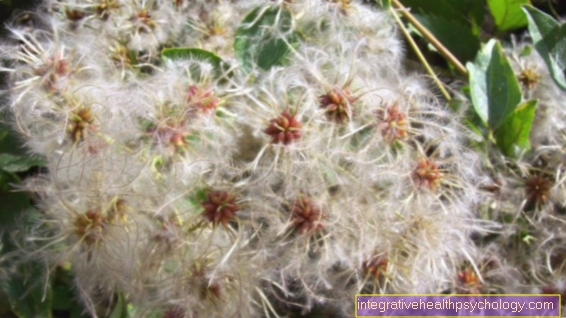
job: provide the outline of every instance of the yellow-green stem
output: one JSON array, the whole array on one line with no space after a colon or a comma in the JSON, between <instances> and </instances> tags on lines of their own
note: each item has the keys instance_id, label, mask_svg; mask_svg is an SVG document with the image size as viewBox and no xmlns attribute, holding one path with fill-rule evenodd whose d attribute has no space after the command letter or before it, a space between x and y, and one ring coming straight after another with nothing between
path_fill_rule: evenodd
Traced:
<instances>
[{"instance_id":1,"label":"yellow-green stem","mask_svg":"<svg viewBox=\"0 0 566 318\"><path fill-rule=\"evenodd\" d=\"M467 78L468 74L467 70L464 66L441 42L437 40L435 36L414 17L407 8L406 8L397 0L392 0L392 4L401 11L400 12L422 35L425 38L435 47L440 54L454 65L457 71Z\"/></svg>"},{"instance_id":2,"label":"yellow-green stem","mask_svg":"<svg viewBox=\"0 0 566 318\"><path fill-rule=\"evenodd\" d=\"M451 101L451 96L445 88L443 83L439 79L431 67L413 39L396 13L393 9L390 9L392 14L396 20L396 21L407 39L407 40L428 72L431 76L443 95L447 101Z\"/></svg>"}]
</instances>

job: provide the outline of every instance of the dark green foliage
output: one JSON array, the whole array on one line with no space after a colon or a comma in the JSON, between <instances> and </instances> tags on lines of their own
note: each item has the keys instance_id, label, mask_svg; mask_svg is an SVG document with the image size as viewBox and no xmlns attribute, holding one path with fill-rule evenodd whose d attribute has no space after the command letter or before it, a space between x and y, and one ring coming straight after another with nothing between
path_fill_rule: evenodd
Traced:
<instances>
[{"instance_id":1,"label":"dark green foliage","mask_svg":"<svg viewBox=\"0 0 566 318\"><path fill-rule=\"evenodd\" d=\"M556 83L562 90L566 90L566 78L564 73L566 69L566 24L560 25L549 15L531 6L524 6L523 9L527 14L529 23L529 31L534 43L535 48L545 61L553 78Z\"/></svg>"},{"instance_id":2,"label":"dark green foliage","mask_svg":"<svg viewBox=\"0 0 566 318\"><path fill-rule=\"evenodd\" d=\"M296 32L293 29L293 18L290 12L283 6L260 6L246 16L237 30L234 45L236 58L245 71L252 71L256 66L264 70L267 70L274 66L285 64L286 57L290 52L292 46L296 44L297 40Z\"/></svg>"},{"instance_id":3,"label":"dark green foliage","mask_svg":"<svg viewBox=\"0 0 566 318\"><path fill-rule=\"evenodd\" d=\"M454 1L450 0L436 0L432 1L412 0L403 0L402 2L405 6L410 8L414 16L444 45L461 61L464 62L473 60L480 47L480 42L478 37L479 29L483 21L484 11L484 6L481 1L473 0Z\"/></svg>"}]
</instances>

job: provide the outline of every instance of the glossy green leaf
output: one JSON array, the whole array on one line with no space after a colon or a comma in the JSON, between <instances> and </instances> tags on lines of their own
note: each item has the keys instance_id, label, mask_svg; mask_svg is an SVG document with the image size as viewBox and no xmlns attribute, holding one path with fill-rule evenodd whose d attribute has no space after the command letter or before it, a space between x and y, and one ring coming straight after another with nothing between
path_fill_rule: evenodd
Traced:
<instances>
[{"instance_id":1,"label":"glossy green leaf","mask_svg":"<svg viewBox=\"0 0 566 318\"><path fill-rule=\"evenodd\" d=\"M464 62L473 60L477 52L480 48L480 43L478 36L483 19L485 10L482 1L474 0L434 0L430 1L416 0L402 0L403 5L410 8L412 14L450 51L461 61Z\"/></svg>"},{"instance_id":2,"label":"glossy green leaf","mask_svg":"<svg viewBox=\"0 0 566 318\"><path fill-rule=\"evenodd\" d=\"M4 153L0 153L0 170L13 173L18 172L23 172L28 170L32 167L37 166L45 166L45 162L43 159L36 157L28 157L15 155Z\"/></svg>"},{"instance_id":3,"label":"glossy green leaf","mask_svg":"<svg viewBox=\"0 0 566 318\"><path fill-rule=\"evenodd\" d=\"M291 14L285 6L262 6L255 9L245 17L236 32L234 46L236 58L244 70L249 72L257 66L263 70L267 70L276 65L283 65L290 50L290 46L296 44L297 38L296 34L292 27L293 25L293 19Z\"/></svg>"},{"instance_id":4,"label":"glossy green leaf","mask_svg":"<svg viewBox=\"0 0 566 318\"><path fill-rule=\"evenodd\" d=\"M530 148L529 136L537 105L538 100L532 100L522 104L509 116L506 119L499 128L495 131L494 135L498 146L502 153L509 157L516 157L522 153L520 152L528 151Z\"/></svg>"},{"instance_id":5,"label":"glossy green leaf","mask_svg":"<svg viewBox=\"0 0 566 318\"><path fill-rule=\"evenodd\" d=\"M467 63L467 68L470 75L470 85L472 102L477 114L491 130L497 129L502 123L515 109L521 101L522 95L518 81L511 66L503 53L502 48L499 42L492 40L486 44L482 50L478 55L474 63Z\"/></svg>"},{"instance_id":6,"label":"glossy green leaf","mask_svg":"<svg viewBox=\"0 0 566 318\"><path fill-rule=\"evenodd\" d=\"M524 6L523 9L527 14L529 27L529 32L532 38L535 48L545 61L553 79L562 90L566 90L566 79L564 73L566 69L566 24L561 26L549 15L531 6Z\"/></svg>"},{"instance_id":7,"label":"glossy green leaf","mask_svg":"<svg viewBox=\"0 0 566 318\"><path fill-rule=\"evenodd\" d=\"M502 50L500 43L498 43L493 47L491 62L487 70L487 84L489 107L489 126L493 129L497 129L507 117L510 114L516 109L522 98L522 94L519 83L513 70Z\"/></svg>"},{"instance_id":8,"label":"glossy green leaf","mask_svg":"<svg viewBox=\"0 0 566 318\"><path fill-rule=\"evenodd\" d=\"M530 4L530 0L487 0L488 5L491 13L493 17L498 30L501 31L506 31L526 26L528 22L526 17L522 11L521 8L522 5Z\"/></svg>"}]
</instances>

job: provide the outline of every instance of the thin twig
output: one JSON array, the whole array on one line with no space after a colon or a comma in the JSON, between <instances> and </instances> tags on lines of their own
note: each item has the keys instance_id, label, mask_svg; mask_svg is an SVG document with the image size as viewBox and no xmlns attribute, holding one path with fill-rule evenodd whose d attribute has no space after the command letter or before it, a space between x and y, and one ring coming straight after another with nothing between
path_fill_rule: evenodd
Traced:
<instances>
[{"instance_id":1,"label":"thin twig","mask_svg":"<svg viewBox=\"0 0 566 318\"><path fill-rule=\"evenodd\" d=\"M445 88L443 83L439 79L431 67L413 39L396 13L393 9L390 9L392 14L396 20L396 21L413 49L422 63L425 67L427 71L432 77L436 84L447 101L451 101L451 96Z\"/></svg>"},{"instance_id":2,"label":"thin twig","mask_svg":"<svg viewBox=\"0 0 566 318\"><path fill-rule=\"evenodd\" d=\"M402 5L398 0L392 0L393 5L400 10L400 12L423 36L425 38L435 47L442 56L448 60L455 66L457 71L467 78L468 74L467 70L461 62L439 41L436 38L433 34L429 32L427 28L422 25L409 11L409 10Z\"/></svg>"},{"instance_id":3,"label":"thin twig","mask_svg":"<svg viewBox=\"0 0 566 318\"><path fill-rule=\"evenodd\" d=\"M554 16L556 19L560 19L560 17L556 10L555 9L552 3L552 0L548 0L548 2L547 0L548 6L551 12Z\"/></svg>"}]
</instances>

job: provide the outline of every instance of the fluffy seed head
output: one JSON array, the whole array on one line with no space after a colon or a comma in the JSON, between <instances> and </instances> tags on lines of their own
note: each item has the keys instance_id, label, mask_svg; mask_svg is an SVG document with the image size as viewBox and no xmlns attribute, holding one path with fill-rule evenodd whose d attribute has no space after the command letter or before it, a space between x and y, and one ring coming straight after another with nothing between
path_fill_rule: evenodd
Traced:
<instances>
[{"instance_id":1,"label":"fluffy seed head","mask_svg":"<svg viewBox=\"0 0 566 318\"><path fill-rule=\"evenodd\" d=\"M533 175L528 178L525 183L525 191L528 201L537 204L543 204L547 202L550 191L552 187L552 182L543 176L541 175Z\"/></svg>"},{"instance_id":2,"label":"fluffy seed head","mask_svg":"<svg viewBox=\"0 0 566 318\"><path fill-rule=\"evenodd\" d=\"M156 145L170 145L174 147L174 151L179 151L186 147L188 143L185 139L189 134L183 126L184 122L178 122L177 119L168 118L164 122L157 125L151 124L147 130L147 132L151 135L153 140Z\"/></svg>"},{"instance_id":3,"label":"fluffy seed head","mask_svg":"<svg viewBox=\"0 0 566 318\"><path fill-rule=\"evenodd\" d=\"M94 244L101 240L103 235L107 220L99 211L89 210L86 213L78 215L74 223L75 231L76 235L85 242L89 246Z\"/></svg>"},{"instance_id":4,"label":"fluffy seed head","mask_svg":"<svg viewBox=\"0 0 566 318\"><path fill-rule=\"evenodd\" d=\"M352 95L348 89L343 89L336 87L334 87L325 94L320 96L319 99L321 108L324 108L328 119L337 123L342 123L347 121L351 119L352 111L353 113L352 104L358 99L353 95Z\"/></svg>"},{"instance_id":5,"label":"fluffy seed head","mask_svg":"<svg viewBox=\"0 0 566 318\"><path fill-rule=\"evenodd\" d=\"M307 197L301 197L296 199L293 205L292 212L292 222L296 229L300 233L308 233L314 230L318 230L323 228L321 221L324 216L324 212L313 202L313 200Z\"/></svg>"},{"instance_id":6,"label":"fluffy seed head","mask_svg":"<svg viewBox=\"0 0 566 318\"><path fill-rule=\"evenodd\" d=\"M375 256L363 262L362 266L363 270L366 275L370 275L374 280L378 281L387 270L388 264L388 259L383 256Z\"/></svg>"},{"instance_id":7,"label":"fluffy seed head","mask_svg":"<svg viewBox=\"0 0 566 318\"><path fill-rule=\"evenodd\" d=\"M94 117L92 114L90 107L82 107L78 109L78 110L71 114L70 122L67 127L68 131L73 142L76 143L80 141L85 137L86 131L90 125L94 122Z\"/></svg>"},{"instance_id":8,"label":"fluffy seed head","mask_svg":"<svg viewBox=\"0 0 566 318\"><path fill-rule=\"evenodd\" d=\"M405 138L407 135L407 124L406 115L400 111L397 105L392 105L387 107L385 111L381 110L377 112L377 117L380 123L378 127L384 139L389 142L394 142L401 139Z\"/></svg>"},{"instance_id":9,"label":"fluffy seed head","mask_svg":"<svg viewBox=\"0 0 566 318\"><path fill-rule=\"evenodd\" d=\"M143 9L131 18L131 20L135 22L137 21L145 26L150 29L154 29L156 25L155 26L155 22L152 19L152 15L145 9ZM147 30L146 29L140 26L141 27L137 30L140 32L144 32Z\"/></svg>"},{"instance_id":10,"label":"fluffy seed head","mask_svg":"<svg viewBox=\"0 0 566 318\"><path fill-rule=\"evenodd\" d=\"M132 60L130 55L130 51L127 48L127 47L121 44L117 43L115 46L110 49L112 53L111 57L114 62L118 65L122 67L124 67L132 64Z\"/></svg>"},{"instance_id":11,"label":"fluffy seed head","mask_svg":"<svg viewBox=\"0 0 566 318\"><path fill-rule=\"evenodd\" d=\"M71 73L71 68L68 62L65 57L58 54L54 54L53 56L46 59L42 65L34 69L36 75L41 77L42 86L46 91L54 93L58 91L58 81Z\"/></svg>"},{"instance_id":12,"label":"fluffy seed head","mask_svg":"<svg viewBox=\"0 0 566 318\"><path fill-rule=\"evenodd\" d=\"M204 209L203 216L210 222L212 222L216 225L222 223L225 227L229 221L236 219L236 214L240 209L240 208L236 201L236 195L227 191L221 190L214 190L206 193L207 200L201 202L201 204Z\"/></svg>"},{"instance_id":13,"label":"fluffy seed head","mask_svg":"<svg viewBox=\"0 0 566 318\"><path fill-rule=\"evenodd\" d=\"M112 11L115 11L119 9L120 5L117 0L100 0L98 5L96 7L96 12L99 17L103 20L104 20L108 19Z\"/></svg>"},{"instance_id":14,"label":"fluffy seed head","mask_svg":"<svg viewBox=\"0 0 566 318\"><path fill-rule=\"evenodd\" d=\"M128 211L128 207L126 201L123 199L119 199L115 201L115 202L110 208L107 213L107 218L110 223L115 223L113 222L121 221L123 222L127 220L127 217L126 212Z\"/></svg>"},{"instance_id":15,"label":"fluffy seed head","mask_svg":"<svg viewBox=\"0 0 566 318\"><path fill-rule=\"evenodd\" d=\"M529 68L525 68L527 69L522 70L520 74L517 77L520 82L525 88L532 89L536 87L536 86L540 81L541 76L537 73L535 69Z\"/></svg>"},{"instance_id":16,"label":"fluffy seed head","mask_svg":"<svg viewBox=\"0 0 566 318\"><path fill-rule=\"evenodd\" d=\"M300 139L302 136L301 129L303 124L297 120L295 116L290 114L286 109L277 118L270 120L269 125L264 131L267 134L272 138L272 143L275 144L281 143L287 145L296 140Z\"/></svg>"},{"instance_id":17,"label":"fluffy seed head","mask_svg":"<svg viewBox=\"0 0 566 318\"><path fill-rule=\"evenodd\" d=\"M201 112L206 113L213 111L218 105L219 101L212 90L213 89L204 89L201 87L195 85L191 85L188 89L187 94L187 100L191 109Z\"/></svg>"},{"instance_id":18,"label":"fluffy seed head","mask_svg":"<svg viewBox=\"0 0 566 318\"><path fill-rule=\"evenodd\" d=\"M458 273L458 285L457 290L459 293L463 293L472 294L479 293L481 286L480 280L476 273L471 269L465 268Z\"/></svg>"},{"instance_id":19,"label":"fluffy seed head","mask_svg":"<svg viewBox=\"0 0 566 318\"><path fill-rule=\"evenodd\" d=\"M68 19L72 22L76 22L82 20L86 15L86 13L82 11L74 9L69 9L68 7L65 11L65 14Z\"/></svg>"},{"instance_id":20,"label":"fluffy seed head","mask_svg":"<svg viewBox=\"0 0 566 318\"><path fill-rule=\"evenodd\" d=\"M439 184L442 174L438 168L438 164L434 163L431 159L421 157L418 162L414 171L413 172L413 181L418 187L422 187L427 188L433 190Z\"/></svg>"}]
</instances>

